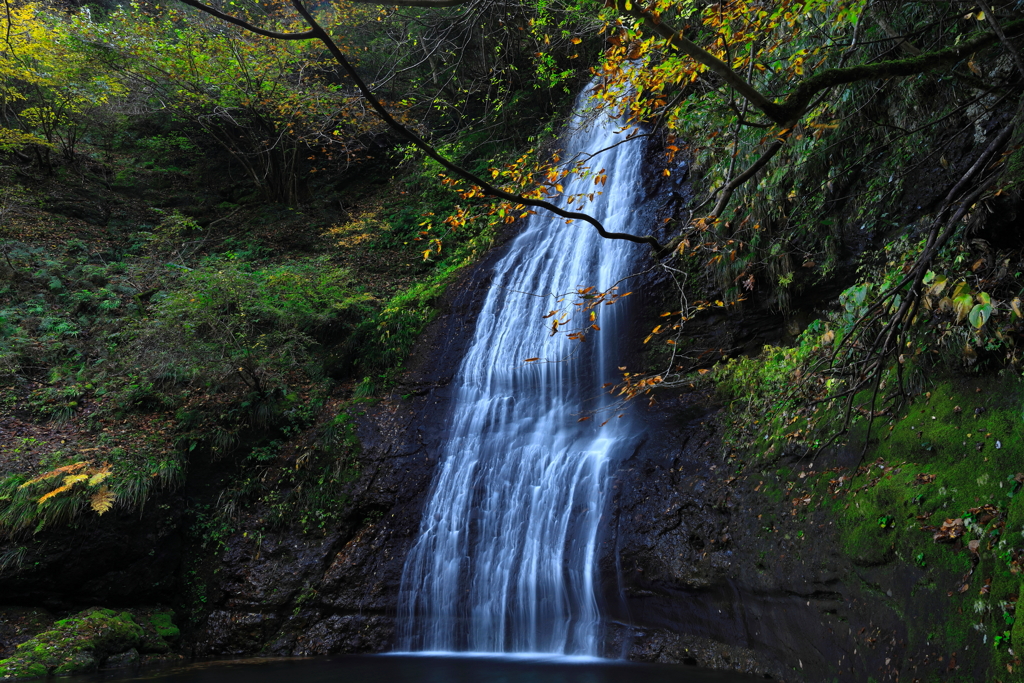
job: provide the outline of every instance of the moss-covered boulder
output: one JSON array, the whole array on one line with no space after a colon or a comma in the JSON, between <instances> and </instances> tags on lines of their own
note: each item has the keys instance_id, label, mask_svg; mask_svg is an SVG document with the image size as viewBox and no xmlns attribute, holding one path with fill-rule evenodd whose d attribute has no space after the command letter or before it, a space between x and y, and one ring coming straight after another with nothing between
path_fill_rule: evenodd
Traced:
<instances>
[{"instance_id":1,"label":"moss-covered boulder","mask_svg":"<svg viewBox=\"0 0 1024 683\"><path fill-rule=\"evenodd\" d=\"M136 619L145 632L139 651L148 654L164 654L169 652L173 643L177 642L180 636L180 631L173 621L172 613L165 611L160 611L148 612L136 612Z\"/></svg>"},{"instance_id":2,"label":"moss-covered boulder","mask_svg":"<svg viewBox=\"0 0 1024 683\"><path fill-rule=\"evenodd\" d=\"M46 610L36 607L14 606L5 605L0 607L0 660L13 656L17 645L26 641L38 634L51 628L56 618Z\"/></svg>"},{"instance_id":3,"label":"moss-covered boulder","mask_svg":"<svg viewBox=\"0 0 1024 683\"><path fill-rule=\"evenodd\" d=\"M41 633L17 647L13 656L0 661L0 678L14 679L87 673L96 670L110 658L120 663L119 654L134 652L136 661L140 652L167 652L170 648L169 642L177 639L178 631L168 612L153 612L136 615L107 609L93 608L54 623L52 629Z\"/></svg>"}]
</instances>

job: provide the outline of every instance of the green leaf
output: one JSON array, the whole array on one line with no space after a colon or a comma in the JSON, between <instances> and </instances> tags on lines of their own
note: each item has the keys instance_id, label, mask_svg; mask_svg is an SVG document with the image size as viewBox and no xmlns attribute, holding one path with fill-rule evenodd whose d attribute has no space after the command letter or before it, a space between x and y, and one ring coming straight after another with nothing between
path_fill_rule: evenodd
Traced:
<instances>
[{"instance_id":1,"label":"green leaf","mask_svg":"<svg viewBox=\"0 0 1024 683\"><path fill-rule=\"evenodd\" d=\"M961 322L970 313L973 302L973 298L968 294L959 296L953 299L954 310L957 316L957 323Z\"/></svg>"},{"instance_id":2,"label":"green leaf","mask_svg":"<svg viewBox=\"0 0 1024 683\"><path fill-rule=\"evenodd\" d=\"M973 307L969 314L969 321L975 328L979 329L986 323L990 316L992 308L990 304L986 303L984 304L978 304Z\"/></svg>"}]
</instances>

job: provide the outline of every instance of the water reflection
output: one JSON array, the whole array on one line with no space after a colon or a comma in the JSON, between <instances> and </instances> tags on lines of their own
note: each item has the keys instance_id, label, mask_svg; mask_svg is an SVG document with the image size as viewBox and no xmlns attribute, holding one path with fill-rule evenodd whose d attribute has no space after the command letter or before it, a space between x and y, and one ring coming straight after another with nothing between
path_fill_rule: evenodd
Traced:
<instances>
[{"instance_id":1,"label":"water reflection","mask_svg":"<svg viewBox=\"0 0 1024 683\"><path fill-rule=\"evenodd\" d=\"M167 683L652 683L752 683L761 679L748 675L711 671L680 665L647 665L586 658L502 657L468 656L381 655L377 656L336 656L306 659L282 658L205 662L177 668L146 671L133 676L124 671L63 679L70 683L127 683L131 681Z\"/></svg>"}]
</instances>

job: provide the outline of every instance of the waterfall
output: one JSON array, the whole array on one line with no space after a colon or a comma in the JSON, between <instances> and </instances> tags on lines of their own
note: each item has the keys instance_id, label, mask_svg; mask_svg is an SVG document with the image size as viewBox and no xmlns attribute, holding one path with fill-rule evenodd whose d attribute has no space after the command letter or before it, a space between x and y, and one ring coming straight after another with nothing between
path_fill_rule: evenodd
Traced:
<instances>
[{"instance_id":1,"label":"waterfall","mask_svg":"<svg viewBox=\"0 0 1024 683\"><path fill-rule=\"evenodd\" d=\"M456 651L598 655L602 624L595 592L597 538L609 488L608 465L631 438L629 419L614 412L590 412L611 400L601 386L619 378L615 365L621 362L617 340L623 333L625 300L599 308L599 330L582 342L551 334L549 312L566 306L572 312L575 291L584 287L609 288L630 271L631 261L643 247L626 241L602 239L589 224L535 214L496 266L493 280L477 322L473 340L457 374L448 435L417 538L405 563L399 600L398 649L408 651ZM603 168L608 182L595 185L593 177L566 178L563 197L579 193L604 192L584 208L612 230L633 231L639 187L642 145L637 140L620 144L626 137L621 122L605 113L588 112L587 88L580 97L564 143L564 158L605 150L588 163L595 172Z\"/></svg>"}]
</instances>

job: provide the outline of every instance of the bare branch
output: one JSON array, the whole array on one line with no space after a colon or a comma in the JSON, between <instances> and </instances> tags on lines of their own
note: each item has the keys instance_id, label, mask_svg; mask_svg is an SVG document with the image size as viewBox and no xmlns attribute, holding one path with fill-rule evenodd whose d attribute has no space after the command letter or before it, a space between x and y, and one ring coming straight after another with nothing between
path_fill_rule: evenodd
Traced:
<instances>
[{"instance_id":1,"label":"bare branch","mask_svg":"<svg viewBox=\"0 0 1024 683\"><path fill-rule=\"evenodd\" d=\"M568 220L580 220L593 226L604 239L619 239L650 246L657 252L663 251L663 245L652 235L640 236L607 230L600 221L586 213L569 211L547 201L521 196L502 190L444 157L432 146L414 131L397 121L376 97L327 32L319 24L300 0L292 0L292 5L310 27L310 31L297 34L286 34L267 31L254 26L245 21L225 14L197 0L181 0L186 4L255 33L273 38L288 40L313 39L319 40L352 80L370 106L384 122L447 170L477 186L485 194L521 205L541 208Z\"/></svg>"},{"instance_id":2,"label":"bare branch","mask_svg":"<svg viewBox=\"0 0 1024 683\"><path fill-rule=\"evenodd\" d=\"M1007 36L997 21L993 10L985 0L979 0L979 5L982 9L989 24L1015 62L1021 74L1024 75L1024 62L1019 51L1014 46L1009 43Z\"/></svg>"},{"instance_id":3,"label":"bare branch","mask_svg":"<svg viewBox=\"0 0 1024 683\"><path fill-rule=\"evenodd\" d=\"M724 187L712 213L713 216L720 216L727 206L735 190L756 174L781 150L792 131L792 126L784 130L760 157L743 172L732 180Z\"/></svg>"},{"instance_id":4,"label":"bare branch","mask_svg":"<svg viewBox=\"0 0 1024 683\"><path fill-rule=\"evenodd\" d=\"M407 7L436 8L446 8L465 4L470 0L364 0L348 0L351 2L362 4L368 4Z\"/></svg>"},{"instance_id":5,"label":"bare branch","mask_svg":"<svg viewBox=\"0 0 1024 683\"><path fill-rule=\"evenodd\" d=\"M305 40L312 39L317 37L314 31L307 31L299 33L285 33L266 30L249 23L243 20L222 12L210 6L194 0L181 0L186 4L209 14L217 18L243 28L255 34L280 40Z\"/></svg>"},{"instance_id":6,"label":"bare branch","mask_svg":"<svg viewBox=\"0 0 1024 683\"><path fill-rule=\"evenodd\" d=\"M863 81L915 75L951 66L998 41L998 36L993 33L980 33L954 46L901 60L894 60L870 64L824 70L804 80L788 95L781 107L782 111L792 118L797 118L803 114L817 93L832 87ZM1004 29L1006 36L1024 33L1024 18L1007 24Z\"/></svg>"}]
</instances>

